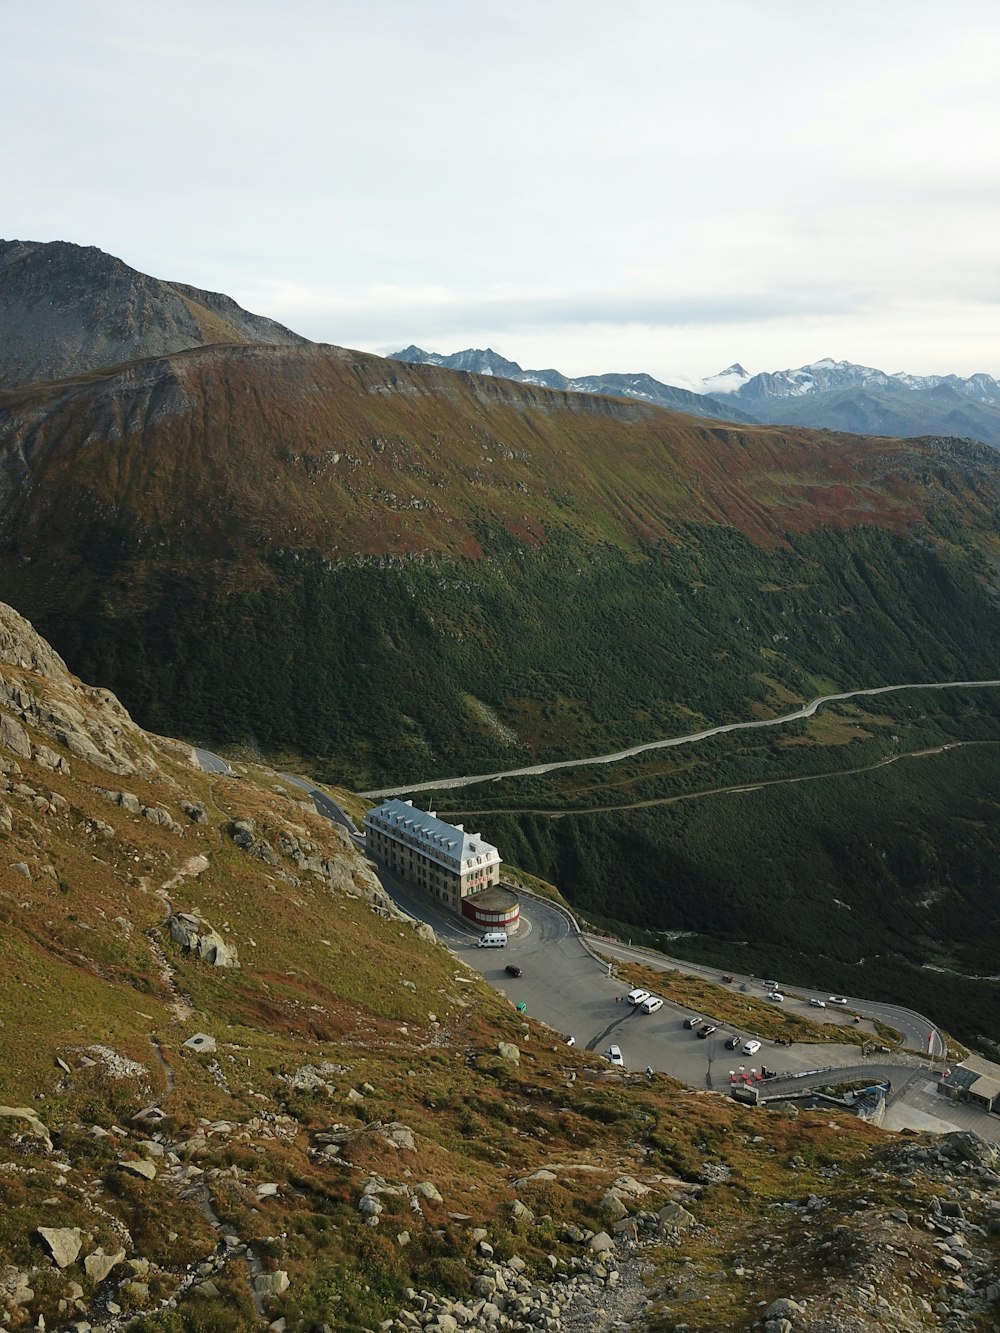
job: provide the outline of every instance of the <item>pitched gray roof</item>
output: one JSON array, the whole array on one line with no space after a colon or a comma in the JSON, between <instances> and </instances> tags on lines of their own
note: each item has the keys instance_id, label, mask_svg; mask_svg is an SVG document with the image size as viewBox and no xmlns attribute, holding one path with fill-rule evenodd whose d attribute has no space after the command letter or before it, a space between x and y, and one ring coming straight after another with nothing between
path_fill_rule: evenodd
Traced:
<instances>
[{"instance_id":1,"label":"pitched gray roof","mask_svg":"<svg viewBox=\"0 0 1000 1333\"><path fill-rule=\"evenodd\" d=\"M365 825L379 828L396 838L413 846L432 859L462 874L475 867L497 864L502 860L496 847L482 839L480 834L470 832L437 818L433 812L425 812L415 808L411 802L392 798L365 814Z\"/></svg>"}]
</instances>

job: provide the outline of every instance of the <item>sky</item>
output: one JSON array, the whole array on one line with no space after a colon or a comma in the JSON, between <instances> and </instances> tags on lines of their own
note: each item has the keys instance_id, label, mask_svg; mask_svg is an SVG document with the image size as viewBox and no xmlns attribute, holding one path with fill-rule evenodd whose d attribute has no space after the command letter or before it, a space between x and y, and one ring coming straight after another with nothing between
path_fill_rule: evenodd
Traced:
<instances>
[{"instance_id":1,"label":"sky","mask_svg":"<svg viewBox=\"0 0 1000 1333\"><path fill-rule=\"evenodd\" d=\"M5 133L0 155L1 234L6 238L96 245L145 273L219 291L313 339L385 354L412 343L437 352L489 346L526 368L555 368L569 375L645 371L671 383L688 383L739 360L752 374L830 357L911 373L1000 373L1000 5L994 0L841 0L836 4L795 0L422 0L172 0L56 0L17 6L7 0L0 68Z\"/></svg>"}]
</instances>

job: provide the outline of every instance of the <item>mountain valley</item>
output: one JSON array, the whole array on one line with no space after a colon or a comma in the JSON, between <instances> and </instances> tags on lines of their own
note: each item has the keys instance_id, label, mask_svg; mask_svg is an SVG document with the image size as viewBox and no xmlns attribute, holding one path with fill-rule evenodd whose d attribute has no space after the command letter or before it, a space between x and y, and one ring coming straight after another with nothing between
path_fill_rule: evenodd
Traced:
<instances>
[{"instance_id":1,"label":"mountain valley","mask_svg":"<svg viewBox=\"0 0 1000 1333\"><path fill-rule=\"evenodd\" d=\"M319 814L282 770L310 775L358 821L379 788L405 792L500 845L509 873L602 930L707 964L920 1008L951 1033L950 1057L1000 1050L996 865L1000 844L1000 452L940 428L906 439L753 421L734 366L712 400L635 376L546 383L508 362L422 365L310 342L218 295L149 278L92 248L5 241L0 247L0 1030L0 1322L4 1327L180 1333L489 1327L583 1333L620 1327L815 1333L992 1327L999 1307L1000 1156L973 1133L892 1137L834 1102L766 1110L672 1081L620 1072L535 1019L397 907L355 841ZM783 725L737 730L608 762L498 779L507 770L589 757L737 723L777 721L821 694L948 683L837 700ZM593 977L618 990L649 978L598 957ZM674 1003L703 1006L704 985L671 975ZM233 768L202 773L191 746L217 746ZM435 789L451 776L479 773L491 780Z\"/></svg>"},{"instance_id":2,"label":"mountain valley","mask_svg":"<svg viewBox=\"0 0 1000 1333\"><path fill-rule=\"evenodd\" d=\"M730 721L775 716L822 692L894 684L994 678L997 674L1000 458L986 445L940 438L896 440L707 421L642 403L387 360L325 345L207 345L0 393L0 595L30 617L80 672L120 692L143 725L252 756L268 755L359 790L609 751ZM584 800L566 779L493 788L484 821L531 872L555 881L568 899L624 931L681 932L682 946L711 957L738 941L750 964L808 979L821 942L827 985L847 989L861 958L879 953L882 992L902 1001L915 985L930 985L955 1031L990 1050L1000 1034L1000 1000L989 957L1000 936L995 910L997 692L882 701L877 709L846 707L802 726L802 735L721 737L685 755L599 773ZM901 754L938 748L925 763L845 776ZM674 804L675 795L762 782L776 785ZM830 781L788 785L812 773Z\"/></svg>"}]
</instances>

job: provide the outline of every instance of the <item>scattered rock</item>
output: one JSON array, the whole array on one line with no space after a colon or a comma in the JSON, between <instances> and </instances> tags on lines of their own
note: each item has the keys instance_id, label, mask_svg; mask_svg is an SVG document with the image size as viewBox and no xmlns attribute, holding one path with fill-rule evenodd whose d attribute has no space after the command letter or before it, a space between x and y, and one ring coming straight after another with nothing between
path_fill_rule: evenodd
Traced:
<instances>
[{"instance_id":1,"label":"scattered rock","mask_svg":"<svg viewBox=\"0 0 1000 1333\"><path fill-rule=\"evenodd\" d=\"M76 1261L82 1247L82 1236L80 1228L51 1228L43 1227L37 1229L37 1233L45 1242L57 1267L62 1269Z\"/></svg>"},{"instance_id":2,"label":"scattered rock","mask_svg":"<svg viewBox=\"0 0 1000 1333\"><path fill-rule=\"evenodd\" d=\"M0 1106L0 1118L9 1118L25 1120L31 1133L42 1140L48 1150L52 1150L52 1142L48 1130L31 1108Z\"/></svg>"},{"instance_id":3,"label":"scattered rock","mask_svg":"<svg viewBox=\"0 0 1000 1333\"><path fill-rule=\"evenodd\" d=\"M270 1273L258 1274L254 1279L254 1291L261 1296L276 1296L284 1293L289 1288L289 1280L287 1272L280 1270Z\"/></svg>"},{"instance_id":4,"label":"scattered rock","mask_svg":"<svg viewBox=\"0 0 1000 1333\"><path fill-rule=\"evenodd\" d=\"M146 1160L139 1159L122 1161L118 1164L120 1169L150 1181L156 1178L157 1168L153 1162Z\"/></svg>"},{"instance_id":5,"label":"scattered rock","mask_svg":"<svg viewBox=\"0 0 1000 1333\"><path fill-rule=\"evenodd\" d=\"M15 719L4 711L0 716L0 745L25 760L30 760L32 751L30 739L24 727Z\"/></svg>"},{"instance_id":6,"label":"scattered rock","mask_svg":"<svg viewBox=\"0 0 1000 1333\"><path fill-rule=\"evenodd\" d=\"M112 1255L106 1254L103 1249L99 1249L84 1258L84 1267L88 1275L96 1285L104 1281L114 1267L125 1260L125 1253L123 1249Z\"/></svg>"},{"instance_id":7,"label":"scattered rock","mask_svg":"<svg viewBox=\"0 0 1000 1333\"><path fill-rule=\"evenodd\" d=\"M171 936L184 950L207 962L219 967L239 967L237 948L222 937L210 924L194 914L178 913L169 917L167 922Z\"/></svg>"}]
</instances>

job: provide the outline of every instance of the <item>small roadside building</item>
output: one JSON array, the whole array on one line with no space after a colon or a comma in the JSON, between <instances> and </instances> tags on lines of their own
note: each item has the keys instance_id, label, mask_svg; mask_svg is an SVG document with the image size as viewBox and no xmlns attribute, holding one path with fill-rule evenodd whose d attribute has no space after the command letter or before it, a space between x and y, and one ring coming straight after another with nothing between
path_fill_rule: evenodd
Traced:
<instances>
[{"instance_id":1,"label":"small roadside building","mask_svg":"<svg viewBox=\"0 0 1000 1333\"><path fill-rule=\"evenodd\" d=\"M368 853L398 875L416 885L454 911L490 928L512 927L518 919L517 896L499 884L502 859L497 848L476 834L437 818L435 811L425 812L414 807L412 802L391 798L366 813L364 820Z\"/></svg>"},{"instance_id":2,"label":"small roadside building","mask_svg":"<svg viewBox=\"0 0 1000 1333\"><path fill-rule=\"evenodd\" d=\"M953 1100L969 1102L987 1111L1000 1112L1000 1066L979 1056L971 1055L958 1064L947 1070L938 1083L939 1091Z\"/></svg>"}]
</instances>

